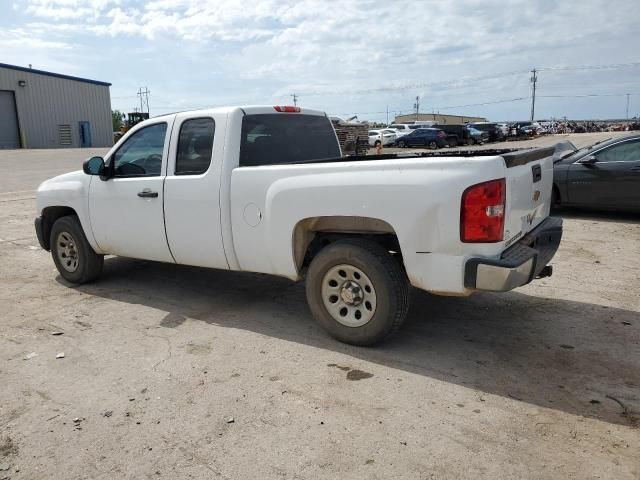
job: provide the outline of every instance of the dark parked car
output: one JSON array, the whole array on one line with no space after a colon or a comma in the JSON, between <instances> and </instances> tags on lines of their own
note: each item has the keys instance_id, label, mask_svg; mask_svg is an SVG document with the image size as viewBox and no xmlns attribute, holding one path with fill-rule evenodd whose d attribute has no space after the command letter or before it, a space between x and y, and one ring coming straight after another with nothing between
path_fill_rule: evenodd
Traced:
<instances>
[{"instance_id":1,"label":"dark parked car","mask_svg":"<svg viewBox=\"0 0 640 480\"><path fill-rule=\"evenodd\" d=\"M489 141L489 135L487 132L471 127L467 126L466 129L468 133L469 137L469 144L480 144L485 143Z\"/></svg>"},{"instance_id":2,"label":"dark parked car","mask_svg":"<svg viewBox=\"0 0 640 480\"><path fill-rule=\"evenodd\" d=\"M504 136L500 127L496 123L488 122L474 122L466 124L468 127L472 127L485 132L489 134L489 141L493 142L494 141L504 140Z\"/></svg>"},{"instance_id":3,"label":"dark parked car","mask_svg":"<svg viewBox=\"0 0 640 480\"><path fill-rule=\"evenodd\" d=\"M450 147L455 147L459 145L467 145L473 143L466 125L444 125L438 124L433 127L441 130L445 132L447 143Z\"/></svg>"},{"instance_id":4,"label":"dark parked car","mask_svg":"<svg viewBox=\"0 0 640 480\"><path fill-rule=\"evenodd\" d=\"M394 145L403 148L413 146L420 146L435 149L447 146L447 142L445 133L442 130L434 128L419 128L406 135L400 137L395 140Z\"/></svg>"},{"instance_id":5,"label":"dark parked car","mask_svg":"<svg viewBox=\"0 0 640 480\"><path fill-rule=\"evenodd\" d=\"M640 211L640 134L607 140L563 155L555 162L554 169L553 203L556 205Z\"/></svg>"}]
</instances>

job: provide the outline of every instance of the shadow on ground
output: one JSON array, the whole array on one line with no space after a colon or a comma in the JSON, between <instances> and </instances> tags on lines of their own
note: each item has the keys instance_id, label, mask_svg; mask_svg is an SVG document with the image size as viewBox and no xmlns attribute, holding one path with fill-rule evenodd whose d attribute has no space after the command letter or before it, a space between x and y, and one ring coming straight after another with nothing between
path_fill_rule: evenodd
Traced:
<instances>
[{"instance_id":1,"label":"shadow on ground","mask_svg":"<svg viewBox=\"0 0 640 480\"><path fill-rule=\"evenodd\" d=\"M265 275L203 269L119 258L106 259L103 277L96 283L78 288L85 293L132 304L140 304L167 312L160 326L167 328L189 328L182 324L189 318L228 328L242 329L349 355L355 358L460 385L486 393L508 397L532 404L618 424L637 426L640 418L640 350L639 345L640 313L585 303L536 297L514 292L503 294L477 294L468 298L436 297L414 289L408 322L392 340L376 348L361 348L342 344L328 337L314 322L306 305L303 284Z\"/></svg>"},{"instance_id":2,"label":"shadow on ground","mask_svg":"<svg viewBox=\"0 0 640 480\"><path fill-rule=\"evenodd\" d=\"M570 219L586 220L602 222L611 222L625 224L640 224L640 213L634 212L626 212L615 210L606 210L584 209L565 207L561 208L555 208L552 213L555 216Z\"/></svg>"}]
</instances>

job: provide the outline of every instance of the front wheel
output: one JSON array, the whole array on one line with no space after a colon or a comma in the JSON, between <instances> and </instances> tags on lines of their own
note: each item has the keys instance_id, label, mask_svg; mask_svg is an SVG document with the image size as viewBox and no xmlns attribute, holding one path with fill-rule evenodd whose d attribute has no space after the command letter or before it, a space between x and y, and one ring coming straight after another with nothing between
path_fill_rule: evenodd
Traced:
<instances>
[{"instance_id":1,"label":"front wheel","mask_svg":"<svg viewBox=\"0 0 640 480\"><path fill-rule=\"evenodd\" d=\"M69 282L77 284L83 284L94 280L100 275L103 265L103 256L96 253L88 242L77 216L66 216L58 219L52 226L50 238L51 253L57 269L62 277Z\"/></svg>"},{"instance_id":2,"label":"front wheel","mask_svg":"<svg viewBox=\"0 0 640 480\"><path fill-rule=\"evenodd\" d=\"M432 141L428 143L428 147L433 150L434 150L438 149L438 145L436 141Z\"/></svg>"},{"instance_id":3,"label":"front wheel","mask_svg":"<svg viewBox=\"0 0 640 480\"><path fill-rule=\"evenodd\" d=\"M308 303L313 315L320 325L333 337L345 343L364 346L376 344L389 337L399 329L407 315L409 303L409 285L405 273L400 265L386 249L371 241L353 238L336 241L323 249L312 261L307 274L306 289Z\"/></svg>"},{"instance_id":4,"label":"front wheel","mask_svg":"<svg viewBox=\"0 0 640 480\"><path fill-rule=\"evenodd\" d=\"M405 141L399 141L398 143L398 147L401 148L405 148L406 146L406 145Z\"/></svg>"}]
</instances>

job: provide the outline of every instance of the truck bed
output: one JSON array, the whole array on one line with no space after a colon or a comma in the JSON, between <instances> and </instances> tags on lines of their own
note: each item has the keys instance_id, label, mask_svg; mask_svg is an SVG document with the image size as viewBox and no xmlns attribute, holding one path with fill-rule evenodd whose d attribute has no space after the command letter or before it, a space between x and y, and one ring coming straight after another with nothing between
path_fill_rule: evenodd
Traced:
<instances>
[{"instance_id":1,"label":"truck bed","mask_svg":"<svg viewBox=\"0 0 640 480\"><path fill-rule=\"evenodd\" d=\"M501 156L505 161L507 168L511 167L521 165L554 155L556 151L555 147L547 147L543 148L515 149L494 149L472 150L441 151L394 153L375 155L359 155L320 159L316 159L294 162L296 164L307 164L364 161L398 159L423 158L458 157L476 157Z\"/></svg>"}]
</instances>

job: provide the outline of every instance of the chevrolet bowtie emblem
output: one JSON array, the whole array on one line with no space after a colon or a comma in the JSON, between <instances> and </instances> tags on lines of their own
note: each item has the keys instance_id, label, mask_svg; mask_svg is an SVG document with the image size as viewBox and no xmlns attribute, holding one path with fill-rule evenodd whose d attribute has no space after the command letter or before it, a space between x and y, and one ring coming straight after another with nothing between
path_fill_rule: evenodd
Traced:
<instances>
[{"instance_id":1,"label":"chevrolet bowtie emblem","mask_svg":"<svg viewBox=\"0 0 640 480\"><path fill-rule=\"evenodd\" d=\"M533 201L536 202L539 200L540 196L540 192L539 190L535 190L533 196Z\"/></svg>"}]
</instances>

